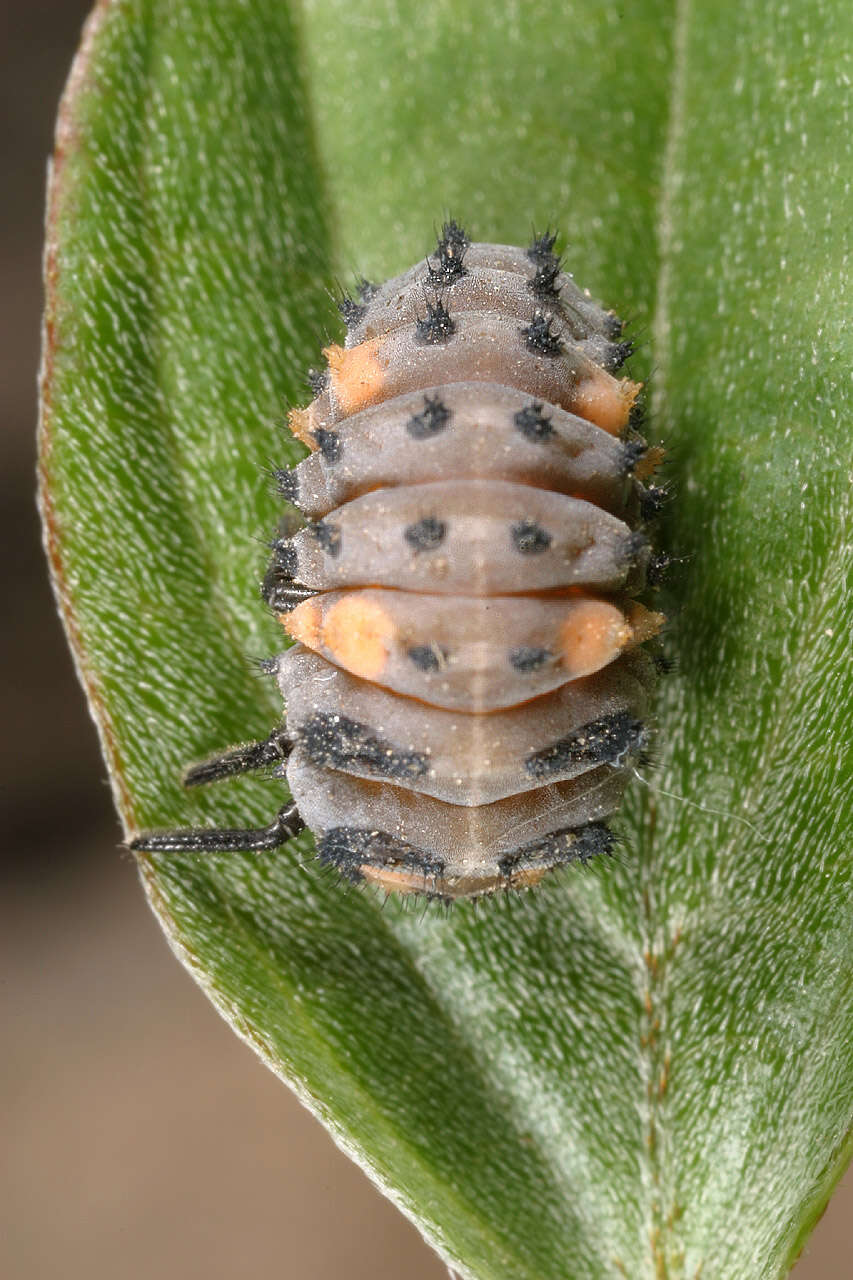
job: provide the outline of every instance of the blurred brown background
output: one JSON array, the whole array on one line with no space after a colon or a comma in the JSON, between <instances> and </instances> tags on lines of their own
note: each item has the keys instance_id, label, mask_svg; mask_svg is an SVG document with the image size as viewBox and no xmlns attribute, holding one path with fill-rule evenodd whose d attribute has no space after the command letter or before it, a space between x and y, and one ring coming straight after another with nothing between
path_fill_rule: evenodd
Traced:
<instances>
[{"instance_id":1,"label":"blurred brown background","mask_svg":"<svg viewBox=\"0 0 853 1280\"><path fill-rule=\"evenodd\" d=\"M3 112L5 219L0 232L0 374L3 384L2 487L5 624L0 632L5 671L6 731L0 740L5 881L0 910L1 994L4 1046L0 1070L0 1274L6 1280L144 1280L228 1280L241 1273L320 1280L327 1278L445 1280L446 1270L402 1217L335 1148L325 1132L234 1036L171 955L146 904L121 840L95 738L55 614L42 558L34 502L35 387L41 297L39 267L44 180L56 106L89 4L80 0L8 1L0 20L0 92ZM849 1174L794 1273L796 1280L853 1277L853 1178Z\"/></svg>"}]
</instances>

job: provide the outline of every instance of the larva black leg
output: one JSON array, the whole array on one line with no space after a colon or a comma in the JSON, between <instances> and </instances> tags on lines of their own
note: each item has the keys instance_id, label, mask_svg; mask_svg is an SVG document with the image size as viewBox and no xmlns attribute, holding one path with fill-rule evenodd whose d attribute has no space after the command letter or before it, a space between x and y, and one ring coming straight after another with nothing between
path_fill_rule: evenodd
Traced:
<instances>
[{"instance_id":1,"label":"larva black leg","mask_svg":"<svg viewBox=\"0 0 853 1280\"><path fill-rule=\"evenodd\" d=\"M293 744L285 729L275 729L266 740L249 743L231 750L202 763L190 767L184 776L184 786L191 787L204 785L276 764L288 758Z\"/></svg>"},{"instance_id":2,"label":"larva black leg","mask_svg":"<svg viewBox=\"0 0 853 1280\"><path fill-rule=\"evenodd\" d=\"M206 828L154 833L140 836L131 841L129 847L135 852L187 852L210 853L263 851L278 848L300 833L306 827L294 802L283 807L269 826L255 829L224 829Z\"/></svg>"}]
</instances>

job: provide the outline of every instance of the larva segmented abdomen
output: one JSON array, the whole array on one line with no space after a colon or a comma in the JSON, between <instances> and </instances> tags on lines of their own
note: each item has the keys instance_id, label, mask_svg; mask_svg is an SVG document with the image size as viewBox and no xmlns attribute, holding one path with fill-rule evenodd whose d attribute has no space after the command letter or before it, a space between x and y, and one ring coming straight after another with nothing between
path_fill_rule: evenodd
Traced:
<instances>
[{"instance_id":1,"label":"larva segmented abdomen","mask_svg":"<svg viewBox=\"0 0 853 1280\"><path fill-rule=\"evenodd\" d=\"M277 676L295 746L286 773L299 812L315 833L320 856L351 878L372 880L389 890L455 898L537 883L549 869L610 848L603 820L616 809L643 742L654 665L639 645L657 633L664 619L638 603L651 553L641 527L643 442L628 426L639 385L616 375L631 346L620 342L621 324L563 275L549 235L526 250L469 242L455 223L448 223L432 258L379 288L363 284L358 300L341 304L349 327L345 346L326 349L328 365L312 405L291 415L292 430L313 452L295 470L279 473L279 488L309 519L303 531L276 543L265 594L297 645L277 659Z\"/></svg>"}]
</instances>

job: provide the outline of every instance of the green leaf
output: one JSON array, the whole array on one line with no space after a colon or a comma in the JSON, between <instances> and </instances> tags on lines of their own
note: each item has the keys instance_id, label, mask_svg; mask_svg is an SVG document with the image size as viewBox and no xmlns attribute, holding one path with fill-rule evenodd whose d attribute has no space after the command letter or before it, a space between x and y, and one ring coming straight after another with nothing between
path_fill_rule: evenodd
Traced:
<instances>
[{"instance_id":1,"label":"green leaf","mask_svg":"<svg viewBox=\"0 0 853 1280\"><path fill-rule=\"evenodd\" d=\"M332 884L311 860L309 838L276 855L143 859L143 882L174 946L221 1011L462 1274L483 1280L782 1277L849 1159L853 1098L853 878L851 874L851 296L849 250L851 9L840 0L805 0L794 8L756 0L644 0L621 10L588 1L483 7L479 0L306 0L301 12L277 0L114 0L96 9L62 105L49 209L41 497L56 590L128 828L267 820L282 802L275 782L242 779L200 795L181 791L180 767L223 745L265 734L282 710L245 660L281 644L255 593L276 508L260 469L299 455L279 425L285 403L304 401L302 375L336 321L326 289L335 276L387 276L427 252L431 228L450 209L480 238L524 243L531 225L561 227L578 280L624 313L647 343L636 369L653 373L654 427L670 447L673 499L662 539L680 559L668 602L679 669L661 689L655 759L626 804L620 858L559 879L523 898L423 915Z\"/></svg>"}]
</instances>

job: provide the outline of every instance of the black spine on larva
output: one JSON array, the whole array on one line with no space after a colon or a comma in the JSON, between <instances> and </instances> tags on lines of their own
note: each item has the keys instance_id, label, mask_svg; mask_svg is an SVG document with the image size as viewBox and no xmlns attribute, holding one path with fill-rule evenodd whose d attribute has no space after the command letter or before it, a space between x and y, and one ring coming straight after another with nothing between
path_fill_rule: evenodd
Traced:
<instances>
[{"instance_id":1,"label":"black spine on larva","mask_svg":"<svg viewBox=\"0 0 853 1280\"><path fill-rule=\"evenodd\" d=\"M433 302L427 301L425 305L425 315L416 322L416 342L425 345L435 345L447 342L453 335L455 331L455 325L444 300L440 297Z\"/></svg>"},{"instance_id":2,"label":"black spine on larva","mask_svg":"<svg viewBox=\"0 0 853 1280\"><path fill-rule=\"evenodd\" d=\"M564 348L562 339L558 333L554 331L554 317L551 313L537 309L528 325L520 330L528 350L537 355L549 357L557 357L562 353Z\"/></svg>"},{"instance_id":3,"label":"black spine on larva","mask_svg":"<svg viewBox=\"0 0 853 1280\"><path fill-rule=\"evenodd\" d=\"M528 281L528 287L538 301L552 304L558 302L560 290L556 283L561 271L561 265L558 258L554 257L537 260L534 276Z\"/></svg>"},{"instance_id":4,"label":"black spine on larva","mask_svg":"<svg viewBox=\"0 0 853 1280\"><path fill-rule=\"evenodd\" d=\"M465 232L452 220L443 226L433 258L428 260L428 281L433 287L449 287L468 273L464 265L464 254L469 242Z\"/></svg>"},{"instance_id":5,"label":"black spine on larva","mask_svg":"<svg viewBox=\"0 0 853 1280\"><path fill-rule=\"evenodd\" d=\"M310 374L316 402L292 416L295 432L313 453L298 468L272 472L280 495L302 505L308 525L274 542L263 595L300 644L269 666L284 696L293 748L286 770L294 798L316 835L319 858L349 879L446 898L532 885L550 868L607 855L615 839L605 826L646 747L653 659L631 648L663 621L634 599L670 560L651 552L645 528L667 496L651 477L660 451L645 445L638 386L616 372L634 351L616 315L601 308L563 269L554 233L545 229L524 248L476 243L450 218L426 258L382 286L362 280L337 303L349 330L346 346L329 351L329 369Z\"/></svg>"},{"instance_id":6,"label":"black spine on larva","mask_svg":"<svg viewBox=\"0 0 853 1280\"><path fill-rule=\"evenodd\" d=\"M362 303L358 303L348 295L344 295L337 303L338 309L346 324L349 330L357 326L363 318L367 307Z\"/></svg>"}]
</instances>

